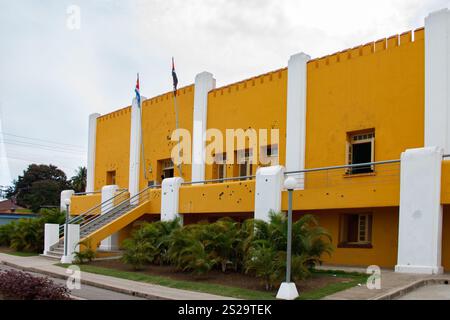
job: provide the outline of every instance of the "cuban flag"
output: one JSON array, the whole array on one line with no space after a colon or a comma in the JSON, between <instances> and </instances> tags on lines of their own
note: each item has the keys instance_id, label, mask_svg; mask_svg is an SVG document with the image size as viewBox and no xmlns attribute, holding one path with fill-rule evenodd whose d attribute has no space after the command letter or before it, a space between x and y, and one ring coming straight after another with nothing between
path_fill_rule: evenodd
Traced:
<instances>
[{"instance_id":1,"label":"cuban flag","mask_svg":"<svg viewBox=\"0 0 450 320\"><path fill-rule=\"evenodd\" d=\"M172 72L173 84L173 88L174 96L176 96L177 92L178 79L176 74L175 71L174 59L172 56Z\"/></svg>"},{"instance_id":2,"label":"cuban flag","mask_svg":"<svg viewBox=\"0 0 450 320\"><path fill-rule=\"evenodd\" d=\"M139 108L141 104L140 88L139 87L139 72L137 75L136 89L135 87L136 98L138 105Z\"/></svg>"}]
</instances>

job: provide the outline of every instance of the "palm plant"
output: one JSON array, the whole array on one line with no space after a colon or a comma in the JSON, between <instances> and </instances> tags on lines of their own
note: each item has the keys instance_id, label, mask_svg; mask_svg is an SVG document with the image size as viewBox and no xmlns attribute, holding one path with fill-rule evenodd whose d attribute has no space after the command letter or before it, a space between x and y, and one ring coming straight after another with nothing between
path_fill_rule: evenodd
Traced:
<instances>
[{"instance_id":1,"label":"palm plant","mask_svg":"<svg viewBox=\"0 0 450 320\"><path fill-rule=\"evenodd\" d=\"M75 191L76 192L84 192L86 188L87 178L87 168L82 166L79 166L75 174L76 175L72 177L70 182L71 182L72 187Z\"/></svg>"},{"instance_id":2,"label":"palm plant","mask_svg":"<svg viewBox=\"0 0 450 320\"><path fill-rule=\"evenodd\" d=\"M151 263L157 253L157 249L148 242L140 240L132 239L125 239L123 245L125 249L124 254L123 252L122 260L124 263L132 265L135 270L143 269L142 268L146 263Z\"/></svg>"},{"instance_id":3,"label":"palm plant","mask_svg":"<svg viewBox=\"0 0 450 320\"><path fill-rule=\"evenodd\" d=\"M251 248L249 252L249 257L246 261L245 268L246 273L254 273L256 277L263 279L265 286L265 290L271 290L274 286L279 280L282 275L282 269L283 265L280 262L280 253L267 241L259 241L258 245Z\"/></svg>"}]
</instances>

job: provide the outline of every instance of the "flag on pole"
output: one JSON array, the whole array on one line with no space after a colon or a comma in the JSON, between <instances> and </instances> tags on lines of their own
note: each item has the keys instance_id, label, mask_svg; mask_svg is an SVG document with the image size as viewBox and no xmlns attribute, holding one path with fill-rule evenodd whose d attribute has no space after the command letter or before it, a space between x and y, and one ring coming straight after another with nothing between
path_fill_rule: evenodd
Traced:
<instances>
[{"instance_id":1,"label":"flag on pole","mask_svg":"<svg viewBox=\"0 0 450 320\"><path fill-rule=\"evenodd\" d=\"M173 91L175 96L176 96L177 90L178 80L175 70L174 59L172 56L172 69L173 85Z\"/></svg>"},{"instance_id":2,"label":"flag on pole","mask_svg":"<svg viewBox=\"0 0 450 320\"><path fill-rule=\"evenodd\" d=\"M139 108L140 106L140 101L141 99L139 85L139 72L137 75L136 89L135 87L136 98L138 105Z\"/></svg>"}]
</instances>

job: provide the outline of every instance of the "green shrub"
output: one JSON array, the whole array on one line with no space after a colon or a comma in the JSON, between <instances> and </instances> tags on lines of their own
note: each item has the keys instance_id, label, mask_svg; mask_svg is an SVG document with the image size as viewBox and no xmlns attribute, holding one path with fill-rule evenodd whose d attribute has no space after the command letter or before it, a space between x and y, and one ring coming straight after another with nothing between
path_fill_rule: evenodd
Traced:
<instances>
[{"instance_id":1,"label":"green shrub","mask_svg":"<svg viewBox=\"0 0 450 320\"><path fill-rule=\"evenodd\" d=\"M75 252L75 258L74 262L77 264L83 264L86 262L90 262L94 259L96 255L95 251L91 248L90 241L86 242L82 241L78 243L84 247L84 250L77 252Z\"/></svg>"},{"instance_id":2,"label":"green shrub","mask_svg":"<svg viewBox=\"0 0 450 320\"><path fill-rule=\"evenodd\" d=\"M146 223L140 229L133 233L132 238L124 242L125 252L122 260L138 269L149 263L170 264L183 271L188 271L198 275L207 273L215 267L223 272L230 270L246 272L262 279L267 290L272 289L285 275L286 261L287 223L286 214L271 212L269 222L251 219L238 223L229 218L224 218L212 223L202 222L181 227L179 221ZM321 263L321 259L324 254L332 254L331 236L322 228L318 224L317 220L311 215L304 215L292 225L293 234L292 243L292 280L301 280L307 278L310 274L310 269Z\"/></svg>"},{"instance_id":3,"label":"green shrub","mask_svg":"<svg viewBox=\"0 0 450 320\"><path fill-rule=\"evenodd\" d=\"M283 268L283 264L281 261L279 252L270 244L262 244L264 245L256 246L252 247L249 251L249 256L246 262L246 273L254 273L255 276L263 279L265 286L266 290L271 290L279 281L282 275Z\"/></svg>"},{"instance_id":4,"label":"green shrub","mask_svg":"<svg viewBox=\"0 0 450 320\"><path fill-rule=\"evenodd\" d=\"M153 261L157 253L157 249L148 242L142 240L130 239L126 239L123 244L125 250L122 259L123 262L132 266L136 270L140 270L144 265Z\"/></svg>"},{"instance_id":5,"label":"green shrub","mask_svg":"<svg viewBox=\"0 0 450 320\"><path fill-rule=\"evenodd\" d=\"M63 213L55 209L45 209L40 212L38 217L34 218L26 218L15 221L0 227L0 245L8 246L17 251L34 252L38 253L43 251L44 237L44 225L47 223L56 223L60 224L63 223L65 218Z\"/></svg>"}]
</instances>

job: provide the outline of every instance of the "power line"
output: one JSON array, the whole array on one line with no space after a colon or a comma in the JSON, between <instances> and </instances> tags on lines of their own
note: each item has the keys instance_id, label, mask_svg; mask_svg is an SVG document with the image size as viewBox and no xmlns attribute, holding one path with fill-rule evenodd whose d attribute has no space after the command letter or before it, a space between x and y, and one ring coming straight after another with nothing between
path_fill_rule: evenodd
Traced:
<instances>
[{"instance_id":1,"label":"power line","mask_svg":"<svg viewBox=\"0 0 450 320\"><path fill-rule=\"evenodd\" d=\"M62 153L79 154L85 154L85 151L77 150L66 148L58 147L54 146L44 145L26 142L14 140L0 140L0 142L2 142L5 144L24 147L33 148L49 151L62 152Z\"/></svg>"},{"instance_id":2,"label":"power line","mask_svg":"<svg viewBox=\"0 0 450 320\"><path fill-rule=\"evenodd\" d=\"M72 147L80 149L85 150L85 147L78 145L76 145L64 143L48 140L36 138L29 137L13 134L0 131L0 136L1 134L4 135L9 136L26 139L31 140L44 142L58 145Z\"/></svg>"}]
</instances>

